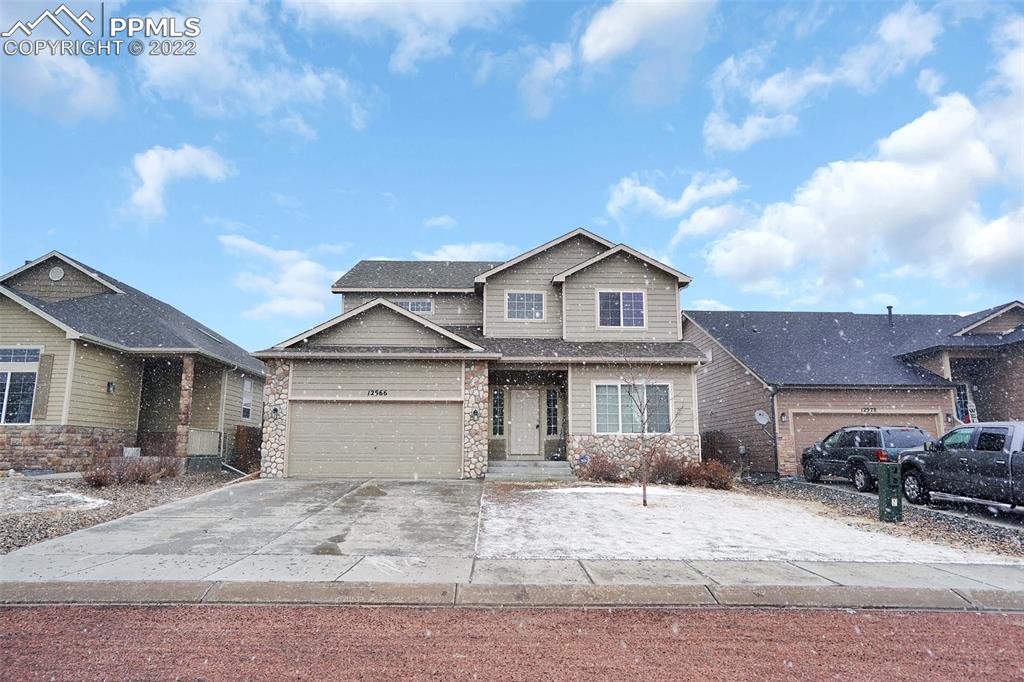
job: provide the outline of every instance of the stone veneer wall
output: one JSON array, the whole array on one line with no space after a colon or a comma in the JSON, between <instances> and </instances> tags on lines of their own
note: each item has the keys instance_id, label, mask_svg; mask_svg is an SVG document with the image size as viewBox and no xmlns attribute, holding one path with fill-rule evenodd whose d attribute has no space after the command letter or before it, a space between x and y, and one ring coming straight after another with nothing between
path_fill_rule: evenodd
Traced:
<instances>
[{"instance_id":1,"label":"stone veneer wall","mask_svg":"<svg viewBox=\"0 0 1024 682\"><path fill-rule=\"evenodd\" d=\"M110 457L121 456L123 447L134 447L138 441L136 431L129 430L63 425L42 426L38 425L4 425L0 430L0 470L51 469L60 473L86 470Z\"/></svg>"},{"instance_id":2,"label":"stone veneer wall","mask_svg":"<svg viewBox=\"0 0 1024 682\"><path fill-rule=\"evenodd\" d=\"M580 456L592 457L599 454L607 456L618 464L622 478L632 478L636 476L640 461L639 448L642 439L635 436L608 434L569 434L566 438L567 457L574 474L579 475L580 463ZM699 435L664 435L658 437L660 447L671 456L695 462L701 461L700 440Z\"/></svg>"},{"instance_id":3,"label":"stone veneer wall","mask_svg":"<svg viewBox=\"0 0 1024 682\"><path fill-rule=\"evenodd\" d=\"M463 462L462 478L483 478L487 472L488 458L489 420L488 414L489 406L489 397L488 364L484 362L471 362L467 361L464 366L464 373ZM477 417L473 416L473 411L477 411Z\"/></svg>"},{"instance_id":4,"label":"stone veneer wall","mask_svg":"<svg viewBox=\"0 0 1024 682\"><path fill-rule=\"evenodd\" d=\"M265 360L267 368L267 377L264 384L263 435L261 447L261 478L279 478L284 476L285 455L287 436L287 420L290 367L288 360L276 359ZM278 415L272 415L276 406Z\"/></svg>"}]
</instances>

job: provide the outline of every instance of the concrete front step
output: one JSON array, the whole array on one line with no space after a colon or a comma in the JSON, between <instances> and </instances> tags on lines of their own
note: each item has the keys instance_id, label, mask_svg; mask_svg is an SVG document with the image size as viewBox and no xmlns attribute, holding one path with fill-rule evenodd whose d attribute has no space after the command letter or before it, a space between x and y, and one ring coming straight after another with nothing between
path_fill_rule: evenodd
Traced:
<instances>
[{"instance_id":1,"label":"concrete front step","mask_svg":"<svg viewBox=\"0 0 1024 682\"><path fill-rule=\"evenodd\" d=\"M577 479L572 473L568 463L563 461L552 461L536 460L532 461L501 460L489 462L487 480L496 481L517 481L530 482L556 480L569 481Z\"/></svg>"}]
</instances>

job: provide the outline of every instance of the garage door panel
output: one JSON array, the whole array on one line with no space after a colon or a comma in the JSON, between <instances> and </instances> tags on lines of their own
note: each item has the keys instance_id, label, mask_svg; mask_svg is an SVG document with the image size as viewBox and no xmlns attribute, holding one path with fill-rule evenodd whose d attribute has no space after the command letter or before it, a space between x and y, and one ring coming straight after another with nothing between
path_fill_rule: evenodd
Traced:
<instances>
[{"instance_id":1,"label":"garage door panel","mask_svg":"<svg viewBox=\"0 0 1024 682\"><path fill-rule=\"evenodd\" d=\"M293 363L291 379L291 396L297 399L356 400L366 398L371 391L386 391L388 399L398 399L411 401L436 399L461 400L462 384L462 367L460 362L444 361L426 363L418 361L390 361L382 360L373 362L361 361L303 361Z\"/></svg>"},{"instance_id":2,"label":"garage door panel","mask_svg":"<svg viewBox=\"0 0 1024 682\"><path fill-rule=\"evenodd\" d=\"M862 425L869 422L862 413L801 413L793 415L793 427L795 435L795 447L798 460L804 449L821 440L834 431L842 427ZM937 414L901 414L871 414L870 423L874 425L895 426L917 426L936 437Z\"/></svg>"},{"instance_id":3,"label":"garage door panel","mask_svg":"<svg viewBox=\"0 0 1024 682\"><path fill-rule=\"evenodd\" d=\"M457 478L461 473L461 403L347 402L309 402L295 401L290 405L289 474L295 476L363 476L386 477Z\"/></svg>"}]
</instances>

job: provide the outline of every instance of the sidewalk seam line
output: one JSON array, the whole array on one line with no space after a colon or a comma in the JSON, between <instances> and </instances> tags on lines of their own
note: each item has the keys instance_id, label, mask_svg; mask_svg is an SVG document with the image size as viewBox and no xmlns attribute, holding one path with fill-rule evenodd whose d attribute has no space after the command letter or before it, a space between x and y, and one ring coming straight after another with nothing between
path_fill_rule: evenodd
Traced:
<instances>
[{"instance_id":1,"label":"sidewalk seam line","mask_svg":"<svg viewBox=\"0 0 1024 682\"><path fill-rule=\"evenodd\" d=\"M352 570L366 558L366 555L361 555L355 562L330 582L336 582L340 581L342 577Z\"/></svg>"},{"instance_id":2,"label":"sidewalk seam line","mask_svg":"<svg viewBox=\"0 0 1024 682\"><path fill-rule=\"evenodd\" d=\"M798 570L806 571L810 574L821 578L836 586L848 586L837 581L820 574L810 569L803 566L799 566L791 561L785 561L785 563ZM831 562L835 564L839 562Z\"/></svg>"},{"instance_id":3,"label":"sidewalk seam line","mask_svg":"<svg viewBox=\"0 0 1024 682\"><path fill-rule=\"evenodd\" d=\"M585 575L592 585L598 584L594 580L592 576L589 572L581 559L576 559L577 562L581 568Z\"/></svg>"},{"instance_id":4,"label":"sidewalk seam line","mask_svg":"<svg viewBox=\"0 0 1024 682\"><path fill-rule=\"evenodd\" d=\"M977 582L982 585L998 590L1004 590L1001 587L991 584L980 579L962 575L962 574L943 568L941 563L936 564L934 563L928 563L923 565L961 578L965 578ZM965 589L973 589L971 588L962 588Z\"/></svg>"}]
</instances>

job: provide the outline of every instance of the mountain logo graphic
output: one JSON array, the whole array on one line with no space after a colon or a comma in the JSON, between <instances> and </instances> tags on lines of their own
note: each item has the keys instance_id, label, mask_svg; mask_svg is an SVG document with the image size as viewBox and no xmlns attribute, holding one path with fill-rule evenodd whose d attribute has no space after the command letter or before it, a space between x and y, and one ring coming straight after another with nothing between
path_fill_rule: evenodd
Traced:
<instances>
[{"instance_id":1,"label":"mountain logo graphic","mask_svg":"<svg viewBox=\"0 0 1024 682\"><path fill-rule=\"evenodd\" d=\"M57 16L63 15L65 19L75 25L88 36L92 36L92 30L83 22L87 21L92 22L96 18L87 10L80 15L76 15L63 2L56 10L45 10L33 21L27 23L19 20L0 36L7 38L13 36L17 31L21 31L28 38L36 28L47 20L57 27L64 35L69 36L73 33Z\"/></svg>"}]
</instances>

